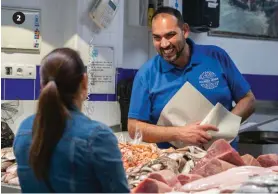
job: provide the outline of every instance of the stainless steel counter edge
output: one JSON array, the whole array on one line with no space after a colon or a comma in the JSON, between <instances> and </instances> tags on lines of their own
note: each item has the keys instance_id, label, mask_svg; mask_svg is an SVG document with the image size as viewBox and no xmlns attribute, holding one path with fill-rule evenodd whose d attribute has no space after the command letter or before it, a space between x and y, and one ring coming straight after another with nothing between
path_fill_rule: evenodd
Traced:
<instances>
[{"instance_id":1,"label":"stainless steel counter edge","mask_svg":"<svg viewBox=\"0 0 278 194\"><path fill-rule=\"evenodd\" d=\"M21 189L20 186L11 185L1 182L1 193L21 193Z\"/></svg>"}]
</instances>

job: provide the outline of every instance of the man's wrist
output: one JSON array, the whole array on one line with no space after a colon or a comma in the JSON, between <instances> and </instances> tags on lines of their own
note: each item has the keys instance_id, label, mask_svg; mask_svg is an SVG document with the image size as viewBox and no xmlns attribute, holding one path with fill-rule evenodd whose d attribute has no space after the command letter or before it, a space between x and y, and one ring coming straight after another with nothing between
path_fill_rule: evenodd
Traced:
<instances>
[{"instance_id":1,"label":"man's wrist","mask_svg":"<svg viewBox=\"0 0 278 194\"><path fill-rule=\"evenodd\" d=\"M172 132L171 133L170 137L171 141L179 141L180 139L179 131L179 127L170 127L166 129Z\"/></svg>"}]
</instances>

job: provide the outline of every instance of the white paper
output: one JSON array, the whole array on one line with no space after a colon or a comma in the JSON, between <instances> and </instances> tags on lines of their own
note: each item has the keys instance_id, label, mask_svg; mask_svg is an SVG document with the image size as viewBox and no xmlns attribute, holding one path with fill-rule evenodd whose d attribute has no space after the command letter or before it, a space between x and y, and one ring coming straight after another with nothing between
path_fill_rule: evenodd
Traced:
<instances>
[{"instance_id":1,"label":"white paper","mask_svg":"<svg viewBox=\"0 0 278 194\"><path fill-rule=\"evenodd\" d=\"M232 113L225 108L222 104L218 103L217 103L207 116L201 123L200 125L209 124L216 126L219 130L220 131L208 131L208 133L212 136L212 140L207 144L203 147L208 148L215 140L220 139L224 139L229 142L231 142L237 136L240 126L241 121L241 117L238 116Z\"/></svg>"},{"instance_id":2,"label":"white paper","mask_svg":"<svg viewBox=\"0 0 278 194\"><path fill-rule=\"evenodd\" d=\"M107 46L98 46L90 45L90 56L89 63L87 66L87 70L89 82L88 88L89 90L89 94L115 94L115 75L114 54L114 49L111 47Z\"/></svg>"},{"instance_id":3,"label":"white paper","mask_svg":"<svg viewBox=\"0 0 278 194\"><path fill-rule=\"evenodd\" d=\"M211 110L213 108L213 104L208 100L195 88L188 82L186 82L164 107L160 115L157 125L164 126L183 126L189 123L200 121L204 119Z\"/></svg>"},{"instance_id":4,"label":"white paper","mask_svg":"<svg viewBox=\"0 0 278 194\"><path fill-rule=\"evenodd\" d=\"M182 87L171 99L166 105L162 111L159 119L156 125L165 126L184 126L193 122L202 121L201 124L211 124L216 126L220 130L217 132L208 132L212 135L212 139L207 146L214 142L216 139L222 138L228 141L232 140L237 136L241 121L241 117L235 115L227 110L224 106L219 103L215 106L195 88L187 81ZM177 142L169 142L173 145L178 148L184 147L188 145L181 142L175 141Z\"/></svg>"}]
</instances>

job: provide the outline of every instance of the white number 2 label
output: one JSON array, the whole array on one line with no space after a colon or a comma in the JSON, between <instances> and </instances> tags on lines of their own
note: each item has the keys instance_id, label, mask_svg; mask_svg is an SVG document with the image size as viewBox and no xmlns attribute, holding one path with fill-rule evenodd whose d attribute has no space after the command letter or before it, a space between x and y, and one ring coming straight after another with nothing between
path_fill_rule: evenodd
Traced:
<instances>
[{"instance_id":1,"label":"white number 2 label","mask_svg":"<svg viewBox=\"0 0 278 194\"><path fill-rule=\"evenodd\" d=\"M24 23L25 19L25 14L24 13L19 11L20 12L16 12L13 14L13 18L12 18L14 23L19 25Z\"/></svg>"},{"instance_id":2,"label":"white number 2 label","mask_svg":"<svg viewBox=\"0 0 278 194\"><path fill-rule=\"evenodd\" d=\"M17 21L21 21L21 16L19 15L17 15Z\"/></svg>"}]
</instances>

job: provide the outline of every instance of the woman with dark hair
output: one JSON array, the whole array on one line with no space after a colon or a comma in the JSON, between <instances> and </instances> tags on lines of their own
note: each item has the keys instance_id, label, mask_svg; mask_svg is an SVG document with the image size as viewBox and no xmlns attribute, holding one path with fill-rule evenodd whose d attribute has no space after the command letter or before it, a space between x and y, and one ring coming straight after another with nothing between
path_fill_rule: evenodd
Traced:
<instances>
[{"instance_id":1,"label":"woman with dark hair","mask_svg":"<svg viewBox=\"0 0 278 194\"><path fill-rule=\"evenodd\" d=\"M129 190L117 140L111 129L99 122L91 120L81 112L82 103L87 98L87 90L88 80L84 65L80 57L76 51L68 48L59 48L49 53L42 61L40 72L41 84L42 89L38 102L38 108L36 114L24 120L20 126L14 142L14 151L18 167L17 171L22 192L32 193L33 192L40 193L44 192L83 193L101 192L110 193L128 193Z\"/></svg>"}]
</instances>

